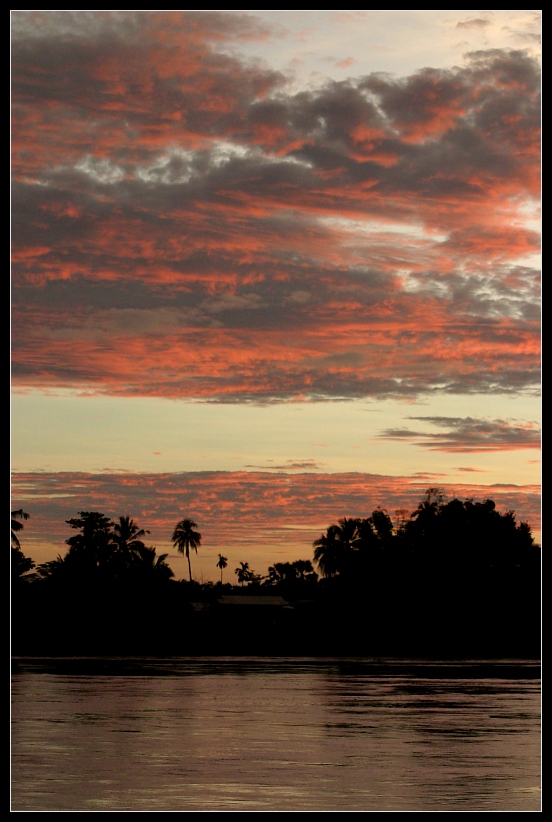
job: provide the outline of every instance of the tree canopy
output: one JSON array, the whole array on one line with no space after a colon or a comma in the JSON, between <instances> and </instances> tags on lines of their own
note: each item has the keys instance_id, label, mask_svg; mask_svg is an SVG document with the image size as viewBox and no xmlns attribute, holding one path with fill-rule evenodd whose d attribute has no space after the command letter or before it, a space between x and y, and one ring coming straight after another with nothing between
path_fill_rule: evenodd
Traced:
<instances>
[{"instance_id":1,"label":"tree canopy","mask_svg":"<svg viewBox=\"0 0 552 822\"><path fill-rule=\"evenodd\" d=\"M529 524L523 521L518 524L513 511L498 513L494 501L489 499L477 503L471 499L446 501L439 489L430 487L415 510L407 517L400 511L395 527L385 509L376 509L368 519L343 519L332 525L313 543L314 559L324 577L361 575L369 570L412 570L431 576L452 572L474 574L493 569L497 572L523 568L536 561L537 552Z\"/></svg>"},{"instance_id":2,"label":"tree canopy","mask_svg":"<svg viewBox=\"0 0 552 822\"><path fill-rule=\"evenodd\" d=\"M78 517L66 521L71 528L79 532L65 541L69 548L65 556L39 566L37 570L38 576L44 579L66 580L86 584L132 584L166 580L172 577L173 573L166 561L167 553L157 556L155 548L146 546L141 538L150 532L140 528L129 516L121 517L114 523L100 512L80 511Z\"/></svg>"}]
</instances>

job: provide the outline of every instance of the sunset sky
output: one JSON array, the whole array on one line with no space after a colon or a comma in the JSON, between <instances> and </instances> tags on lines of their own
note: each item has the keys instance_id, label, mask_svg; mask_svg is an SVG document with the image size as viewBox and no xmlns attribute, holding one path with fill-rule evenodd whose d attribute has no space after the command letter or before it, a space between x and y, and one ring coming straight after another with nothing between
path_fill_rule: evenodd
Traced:
<instances>
[{"instance_id":1,"label":"sunset sky","mask_svg":"<svg viewBox=\"0 0 552 822\"><path fill-rule=\"evenodd\" d=\"M187 574L186 561L171 547L170 536L179 518L195 519L203 541L191 567L197 579L218 579L217 553L228 556L227 581L242 560L262 575L273 562L312 558L312 541L341 516L369 516L376 507L413 510L429 485L442 487L447 496L494 498L500 510L514 509L540 535L540 15L538 11L116 11L16 10L12 12L12 507L30 512L21 535L22 550L40 563L65 553L69 519L82 510L132 516L169 560L177 578Z\"/></svg>"}]
</instances>

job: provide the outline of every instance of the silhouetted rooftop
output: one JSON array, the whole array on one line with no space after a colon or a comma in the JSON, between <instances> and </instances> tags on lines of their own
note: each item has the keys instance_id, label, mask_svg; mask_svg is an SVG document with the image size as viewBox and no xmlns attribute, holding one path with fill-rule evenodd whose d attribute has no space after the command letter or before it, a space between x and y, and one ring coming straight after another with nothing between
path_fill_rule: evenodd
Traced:
<instances>
[{"instance_id":1,"label":"silhouetted rooftop","mask_svg":"<svg viewBox=\"0 0 552 822\"><path fill-rule=\"evenodd\" d=\"M223 595L218 601L219 604L227 606L256 606L291 607L283 597L274 595Z\"/></svg>"}]
</instances>

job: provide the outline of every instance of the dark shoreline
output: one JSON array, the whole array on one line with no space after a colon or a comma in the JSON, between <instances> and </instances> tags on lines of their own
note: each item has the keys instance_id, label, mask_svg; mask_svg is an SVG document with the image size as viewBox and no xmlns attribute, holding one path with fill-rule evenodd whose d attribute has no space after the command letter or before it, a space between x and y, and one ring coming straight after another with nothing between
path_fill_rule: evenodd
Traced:
<instances>
[{"instance_id":1,"label":"dark shoreline","mask_svg":"<svg viewBox=\"0 0 552 822\"><path fill-rule=\"evenodd\" d=\"M255 657L260 658L333 658L425 660L539 660L541 653L541 603L539 579L497 580L486 586L476 579L469 585L447 583L446 587L385 578L376 585L375 581L325 590L319 585L310 599L275 596L245 588L243 594L217 598L218 590L172 582L154 589L57 588L35 582L13 591L11 653L18 658L124 657L129 658Z\"/></svg>"},{"instance_id":2,"label":"dark shoreline","mask_svg":"<svg viewBox=\"0 0 552 822\"><path fill-rule=\"evenodd\" d=\"M539 659L434 659L378 658L347 656L286 656L234 655L154 656L95 656L14 656L11 660L12 674L23 673L44 673L62 675L154 676L184 676L200 673L231 673L280 672L287 669L291 672L333 668L342 675L358 675L384 677L399 676L429 679L541 679L541 663Z\"/></svg>"}]
</instances>

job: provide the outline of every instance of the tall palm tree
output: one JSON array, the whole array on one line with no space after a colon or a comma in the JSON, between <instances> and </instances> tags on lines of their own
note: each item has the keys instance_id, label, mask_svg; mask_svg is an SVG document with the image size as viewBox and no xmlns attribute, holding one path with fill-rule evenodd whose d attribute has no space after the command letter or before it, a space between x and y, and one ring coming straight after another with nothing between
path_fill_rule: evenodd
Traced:
<instances>
[{"instance_id":1,"label":"tall palm tree","mask_svg":"<svg viewBox=\"0 0 552 822\"><path fill-rule=\"evenodd\" d=\"M190 548L196 552L201 543L201 534L193 529L197 527L197 523L189 519L183 519L177 525L172 536L173 546L177 548L179 552L186 556L188 562L190 583L192 580L191 567L190 560Z\"/></svg>"},{"instance_id":2,"label":"tall palm tree","mask_svg":"<svg viewBox=\"0 0 552 822\"><path fill-rule=\"evenodd\" d=\"M221 574L221 586L222 584L222 573L223 569L227 567L227 557L226 557L219 553L218 556L218 562L216 563L216 567L220 568Z\"/></svg>"},{"instance_id":3,"label":"tall palm tree","mask_svg":"<svg viewBox=\"0 0 552 822\"><path fill-rule=\"evenodd\" d=\"M23 526L22 522L17 521L23 519L28 520L30 515L22 510L24 509L20 509L11 512L11 544L16 548L20 548L19 540L15 533L22 530Z\"/></svg>"}]
</instances>

